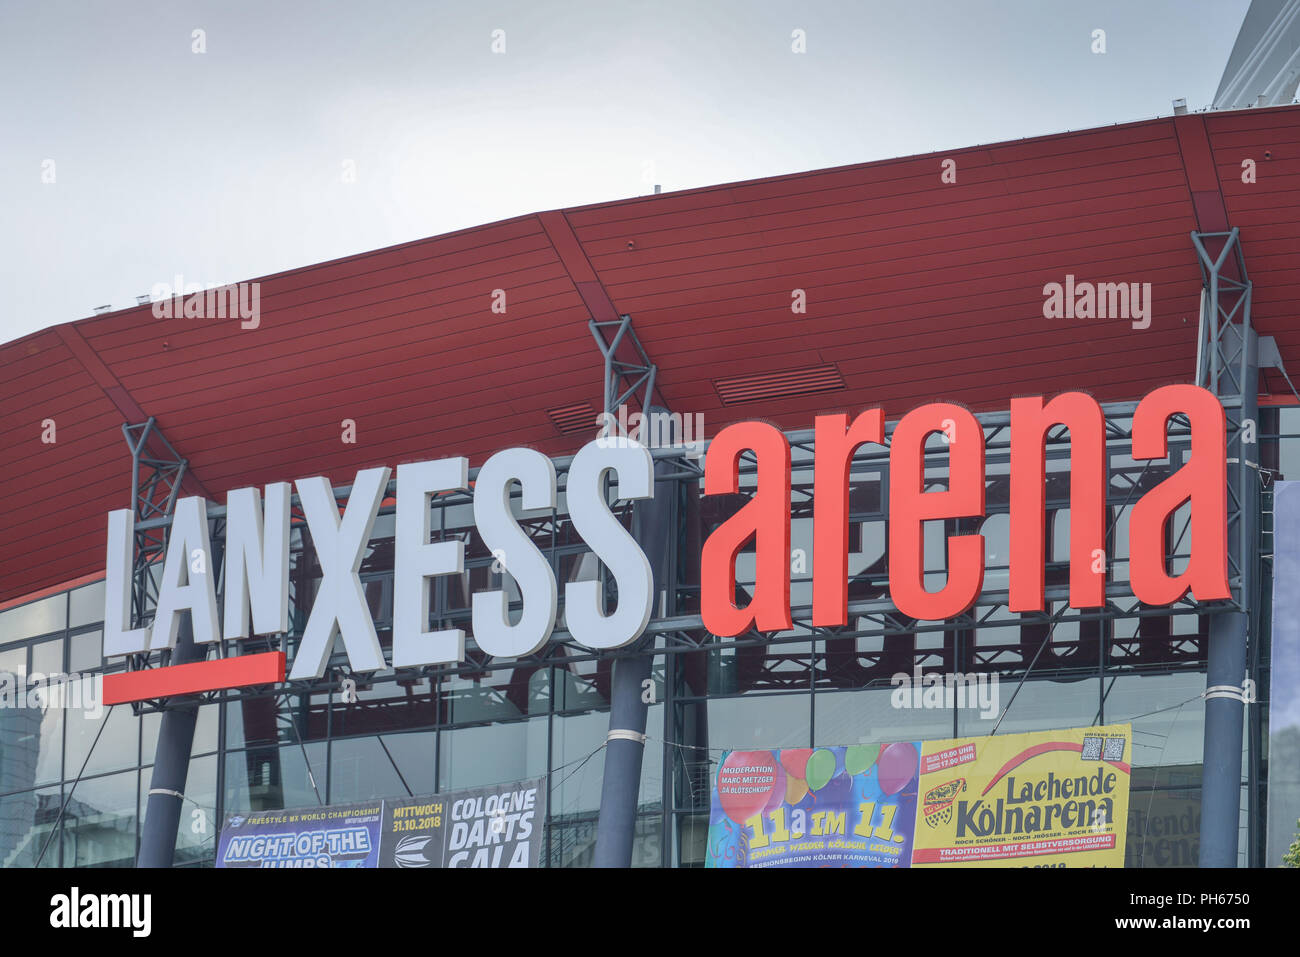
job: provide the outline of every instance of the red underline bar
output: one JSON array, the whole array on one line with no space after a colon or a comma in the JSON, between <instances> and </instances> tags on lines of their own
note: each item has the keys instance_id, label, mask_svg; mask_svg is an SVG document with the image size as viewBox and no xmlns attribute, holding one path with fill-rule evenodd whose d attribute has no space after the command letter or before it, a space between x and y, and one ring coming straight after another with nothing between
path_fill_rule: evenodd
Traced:
<instances>
[{"instance_id":1,"label":"red underline bar","mask_svg":"<svg viewBox=\"0 0 1300 957\"><path fill-rule=\"evenodd\" d=\"M282 650L106 675L103 680L103 704L110 705L254 685L285 682L286 656Z\"/></svg>"}]
</instances>

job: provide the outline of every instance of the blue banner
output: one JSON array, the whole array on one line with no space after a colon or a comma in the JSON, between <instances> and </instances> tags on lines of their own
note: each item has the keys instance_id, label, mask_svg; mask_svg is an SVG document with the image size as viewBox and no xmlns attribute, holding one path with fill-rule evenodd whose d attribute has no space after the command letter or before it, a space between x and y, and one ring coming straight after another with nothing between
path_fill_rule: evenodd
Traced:
<instances>
[{"instance_id":1,"label":"blue banner","mask_svg":"<svg viewBox=\"0 0 1300 957\"><path fill-rule=\"evenodd\" d=\"M230 815L220 836L215 866L225 868L248 867L356 867L373 868L378 864L382 802L377 800L371 803L268 811Z\"/></svg>"}]
</instances>

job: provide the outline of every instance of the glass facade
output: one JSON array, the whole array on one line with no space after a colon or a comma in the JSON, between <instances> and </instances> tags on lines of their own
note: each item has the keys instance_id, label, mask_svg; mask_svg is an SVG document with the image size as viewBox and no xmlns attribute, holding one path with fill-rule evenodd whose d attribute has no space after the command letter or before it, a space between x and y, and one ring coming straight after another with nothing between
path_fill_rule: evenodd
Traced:
<instances>
[{"instance_id":1,"label":"glass facade","mask_svg":"<svg viewBox=\"0 0 1300 957\"><path fill-rule=\"evenodd\" d=\"M785 632L751 643L701 637L693 646L656 639L634 858L636 866L699 866L704 861L711 777L723 750L823 746L1034 731L1108 723L1133 724L1133 769L1125 862L1130 867L1194 866L1199 836L1207 619L1193 610L1043 626L991 604L973 609L968 621L929 630L904 625L888 635ZM358 676L356 700L345 700L337 685L310 694L289 685L272 692L210 695L199 710L176 856L178 865L212 866L220 823L229 813L427 794L545 776L548 794L543 861L551 867L582 866L592 861L608 727L611 661L573 646L546 661L493 662L476 651L471 638L465 667ZM149 710L58 708L29 693L0 711L0 867L132 865L138 851L161 716ZM103 584L97 582L0 611L0 686L23 687L38 675L101 674ZM854 471L850 552L851 599L886 594L881 473ZM989 714L977 708L913 709L895 706L891 677L921 670L983 672L998 678L999 707ZM444 536L465 539L467 571L461 580L439 579L434 588L435 625L468 628L469 594L502 582L482 544L466 532L470 506L454 504L439 511ZM1258 865L1263 845L1260 805L1267 780L1265 700L1248 712L1243 764L1240 863ZM383 647L391 645L393 515L378 520L360 574ZM1300 476L1300 407L1262 412L1261 459L1274 474ZM987 588L1005 587L1008 528L996 463L990 462L989 516L972 528L986 535ZM556 520L536 527L561 583L593 574L570 523ZM299 528L292 550L290 658L321 574ZM799 563L800 548L811 554L811 514L795 500L792 601L808 600L811 562ZM1048 582L1062 582L1068 550L1068 507L1051 507ZM1252 672L1261 690L1268 687L1268 563L1264 556L1263 636L1253 649ZM698 607L698 571L678 568L678 612ZM943 522L926 528L929 571L942 581ZM1114 510L1113 563L1123 566L1126 554L1124 507ZM1174 566L1189 553L1179 517L1169 546ZM795 484L811 482L809 462L795 449ZM738 560L737 579L753 581L753 552ZM947 475L937 468L926 479L942 487ZM721 520L705 512L699 526Z\"/></svg>"}]
</instances>

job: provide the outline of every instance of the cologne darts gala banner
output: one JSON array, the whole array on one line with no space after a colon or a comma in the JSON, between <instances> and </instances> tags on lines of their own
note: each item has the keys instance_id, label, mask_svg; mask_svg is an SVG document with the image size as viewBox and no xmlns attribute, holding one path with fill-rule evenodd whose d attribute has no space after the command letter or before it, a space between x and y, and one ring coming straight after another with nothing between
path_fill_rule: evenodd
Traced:
<instances>
[{"instance_id":1,"label":"cologne darts gala banner","mask_svg":"<svg viewBox=\"0 0 1300 957\"><path fill-rule=\"evenodd\" d=\"M706 867L1123 866L1130 777L1131 726L1115 726L937 741L725 753L714 776Z\"/></svg>"},{"instance_id":2,"label":"cologne darts gala banner","mask_svg":"<svg viewBox=\"0 0 1300 957\"><path fill-rule=\"evenodd\" d=\"M545 777L512 784L499 785L404 801L386 801L379 867L411 868L526 868L540 866L541 842L546 801Z\"/></svg>"},{"instance_id":3,"label":"cologne darts gala banner","mask_svg":"<svg viewBox=\"0 0 1300 957\"><path fill-rule=\"evenodd\" d=\"M1123 725L927 742L921 748L920 797L912 862L914 866L1123 867L1130 778L1131 725Z\"/></svg>"},{"instance_id":4,"label":"cologne darts gala banner","mask_svg":"<svg viewBox=\"0 0 1300 957\"><path fill-rule=\"evenodd\" d=\"M907 867L910 861L917 802L920 743L902 743L765 751L733 751L725 753L714 779L706 867Z\"/></svg>"}]
</instances>

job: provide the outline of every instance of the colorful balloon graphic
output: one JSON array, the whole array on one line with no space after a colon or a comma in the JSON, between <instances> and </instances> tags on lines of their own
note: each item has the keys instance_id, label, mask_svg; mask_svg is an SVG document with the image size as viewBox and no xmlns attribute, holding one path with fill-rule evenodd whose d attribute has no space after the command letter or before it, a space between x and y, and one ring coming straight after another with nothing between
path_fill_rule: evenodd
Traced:
<instances>
[{"instance_id":1,"label":"colorful balloon graphic","mask_svg":"<svg viewBox=\"0 0 1300 957\"><path fill-rule=\"evenodd\" d=\"M882 792L886 795L892 795L903 789L917 772L919 765L919 754L915 745L908 742L900 742L887 745L882 749L877 764L878 778Z\"/></svg>"},{"instance_id":2,"label":"colorful balloon graphic","mask_svg":"<svg viewBox=\"0 0 1300 957\"><path fill-rule=\"evenodd\" d=\"M868 770L875 762L880 751L880 744L852 746L846 748L844 759L845 771L850 775L858 775Z\"/></svg>"},{"instance_id":3,"label":"colorful balloon graphic","mask_svg":"<svg viewBox=\"0 0 1300 957\"><path fill-rule=\"evenodd\" d=\"M724 760L718 770L716 783L719 800L726 815L734 822L741 825L764 809L776 788L777 778L776 762L770 751L732 751Z\"/></svg>"},{"instance_id":4,"label":"colorful balloon graphic","mask_svg":"<svg viewBox=\"0 0 1300 957\"><path fill-rule=\"evenodd\" d=\"M800 779L806 779L806 768L813 751L812 749L788 749L780 751L780 761L787 773L792 777Z\"/></svg>"},{"instance_id":5,"label":"colorful balloon graphic","mask_svg":"<svg viewBox=\"0 0 1300 957\"><path fill-rule=\"evenodd\" d=\"M819 791L831 780L837 769L836 757L832 751L825 749L816 749L808 759L805 776L808 786L814 792Z\"/></svg>"},{"instance_id":6,"label":"colorful balloon graphic","mask_svg":"<svg viewBox=\"0 0 1300 957\"><path fill-rule=\"evenodd\" d=\"M777 777L771 796L766 803L763 809L764 813L769 813L779 806L785 798L788 777L781 763L776 763L775 768Z\"/></svg>"},{"instance_id":7,"label":"colorful balloon graphic","mask_svg":"<svg viewBox=\"0 0 1300 957\"><path fill-rule=\"evenodd\" d=\"M809 792L808 784L804 779L788 776L786 780L786 785L785 802L792 806L797 805Z\"/></svg>"}]
</instances>

